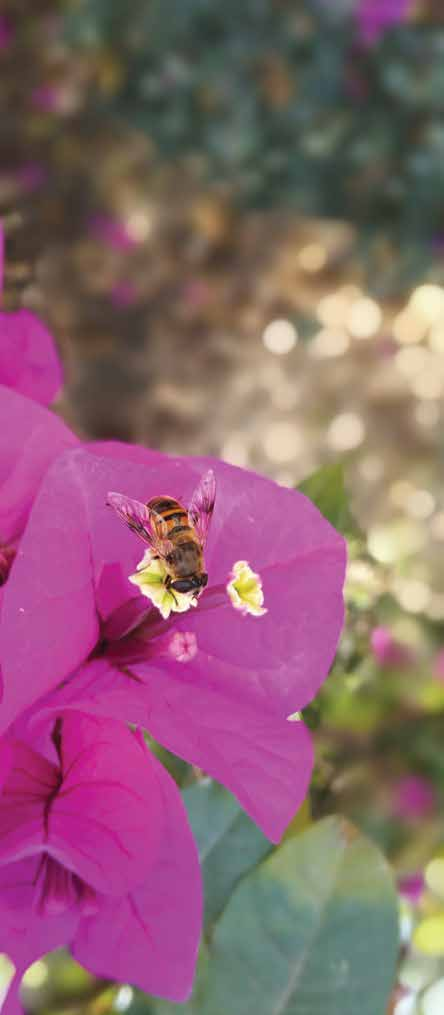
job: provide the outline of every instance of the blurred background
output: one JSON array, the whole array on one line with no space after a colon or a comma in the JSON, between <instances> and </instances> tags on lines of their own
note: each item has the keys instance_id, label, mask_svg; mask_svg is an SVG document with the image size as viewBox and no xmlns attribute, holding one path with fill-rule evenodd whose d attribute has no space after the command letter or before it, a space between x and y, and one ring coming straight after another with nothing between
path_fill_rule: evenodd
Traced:
<instances>
[{"instance_id":1,"label":"blurred background","mask_svg":"<svg viewBox=\"0 0 444 1015\"><path fill-rule=\"evenodd\" d=\"M294 486L319 467L342 461L351 508L347 627L333 674L306 717L315 732L317 761L310 806L315 817L340 810L376 839L394 865L403 899L405 952L396 1004L443 973L444 934L418 937L418 928L443 906L424 884L424 873L444 843L444 587L443 401L444 379L444 8L440 0L224 0L133 0L129 6L116 0L2 0L0 7L0 213L6 233L5 308L31 307L48 323L60 346L68 379L59 411L83 436L132 440L172 453L213 454ZM58 974L39 962L29 980L29 1010L77 1010L63 959L64 1003L50 995ZM87 981L85 1006L99 1012L118 1002ZM119 1002L121 1011L132 1005L132 992ZM410 952L413 932L424 947Z\"/></svg>"}]
</instances>

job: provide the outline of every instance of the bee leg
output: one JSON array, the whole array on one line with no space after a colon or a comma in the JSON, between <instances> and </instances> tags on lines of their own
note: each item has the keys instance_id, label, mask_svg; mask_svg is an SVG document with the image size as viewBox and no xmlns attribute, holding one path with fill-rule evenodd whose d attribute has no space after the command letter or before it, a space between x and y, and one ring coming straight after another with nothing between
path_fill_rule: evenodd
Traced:
<instances>
[{"instance_id":1,"label":"bee leg","mask_svg":"<svg viewBox=\"0 0 444 1015\"><path fill-rule=\"evenodd\" d=\"M172 579L170 575L167 575L165 579L165 587L173 598L175 604L177 607L178 601L175 594L173 588L172 590L171 585Z\"/></svg>"}]
</instances>

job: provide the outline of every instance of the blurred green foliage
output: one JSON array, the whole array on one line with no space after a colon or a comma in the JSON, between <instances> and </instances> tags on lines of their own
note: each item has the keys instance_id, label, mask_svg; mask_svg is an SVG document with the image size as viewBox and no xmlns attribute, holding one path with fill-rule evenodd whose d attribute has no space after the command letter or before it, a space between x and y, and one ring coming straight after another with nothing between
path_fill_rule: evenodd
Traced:
<instances>
[{"instance_id":1,"label":"blurred green foliage","mask_svg":"<svg viewBox=\"0 0 444 1015\"><path fill-rule=\"evenodd\" d=\"M345 484L344 469L342 465L337 463L319 468L298 485L298 490L308 497L331 524L346 537L358 537L359 531L350 510Z\"/></svg>"},{"instance_id":2,"label":"blurred green foliage","mask_svg":"<svg viewBox=\"0 0 444 1015\"><path fill-rule=\"evenodd\" d=\"M97 114L112 114L146 131L166 161L192 158L204 177L226 185L237 202L258 207L291 206L306 215L346 219L358 228L357 251L375 277L382 266L385 274L377 279L381 294L391 287L407 285L426 270L443 228L444 140L442 101L444 86L444 28L431 19L420 24L400 24L387 33L375 47L365 48L358 40L353 11L317 1L228 0L222 5L212 0L132 0L131 16L118 0L78 0L66 20L66 40L73 46L102 54L115 63L114 84L95 96Z\"/></svg>"}]
</instances>

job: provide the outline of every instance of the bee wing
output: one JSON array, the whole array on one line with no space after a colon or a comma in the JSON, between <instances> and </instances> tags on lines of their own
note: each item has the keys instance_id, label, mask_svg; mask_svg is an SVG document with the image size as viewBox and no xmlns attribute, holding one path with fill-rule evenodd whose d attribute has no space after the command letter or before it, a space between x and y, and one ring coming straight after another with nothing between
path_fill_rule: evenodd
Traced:
<instances>
[{"instance_id":1,"label":"bee wing","mask_svg":"<svg viewBox=\"0 0 444 1015\"><path fill-rule=\"evenodd\" d=\"M167 538L168 528L161 515L149 508L143 503L116 492L109 492L106 504L113 507L117 514L154 552L158 557L165 558L174 548L173 543ZM157 533L152 526L152 518L156 521Z\"/></svg>"},{"instance_id":2,"label":"bee wing","mask_svg":"<svg viewBox=\"0 0 444 1015\"><path fill-rule=\"evenodd\" d=\"M160 557L165 558L174 550L174 545L168 537L168 526L161 514L151 508L147 507L149 518L155 521L156 531L151 527L152 536L151 537L154 550Z\"/></svg>"},{"instance_id":3,"label":"bee wing","mask_svg":"<svg viewBox=\"0 0 444 1015\"><path fill-rule=\"evenodd\" d=\"M189 521L195 530L203 547L206 541L214 507L216 492L216 482L214 473L211 468L203 476L194 492L188 509Z\"/></svg>"},{"instance_id":4,"label":"bee wing","mask_svg":"<svg viewBox=\"0 0 444 1015\"><path fill-rule=\"evenodd\" d=\"M116 492L109 492L107 498L107 504L115 509L117 514L129 527L133 531L153 549L155 537L151 527L150 518L150 514L146 505L138 501Z\"/></svg>"}]
</instances>

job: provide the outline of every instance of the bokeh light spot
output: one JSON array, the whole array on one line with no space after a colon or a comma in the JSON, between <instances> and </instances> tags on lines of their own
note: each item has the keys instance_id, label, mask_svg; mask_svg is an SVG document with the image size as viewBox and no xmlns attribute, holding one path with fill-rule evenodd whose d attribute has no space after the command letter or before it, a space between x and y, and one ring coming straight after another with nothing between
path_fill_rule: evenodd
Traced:
<instances>
[{"instance_id":1,"label":"bokeh light spot","mask_svg":"<svg viewBox=\"0 0 444 1015\"><path fill-rule=\"evenodd\" d=\"M268 324L263 333L263 344L269 351L277 355L284 355L289 353L294 347L298 340L298 334L294 325L289 321L285 319L276 319Z\"/></svg>"},{"instance_id":2,"label":"bokeh light spot","mask_svg":"<svg viewBox=\"0 0 444 1015\"><path fill-rule=\"evenodd\" d=\"M380 327L382 322L382 314L381 309L377 303L370 298L364 297L351 304L346 323L349 331L353 336L359 339L366 339L371 337L376 334Z\"/></svg>"},{"instance_id":3,"label":"bokeh light spot","mask_svg":"<svg viewBox=\"0 0 444 1015\"><path fill-rule=\"evenodd\" d=\"M299 430L294 424L283 421L274 424L269 427L265 435L264 444L265 450L269 459L278 463L290 461L298 455L302 448L302 438Z\"/></svg>"},{"instance_id":4,"label":"bokeh light spot","mask_svg":"<svg viewBox=\"0 0 444 1015\"><path fill-rule=\"evenodd\" d=\"M298 255L298 262L303 271L310 273L315 273L321 271L325 266L327 262L327 251L320 243L310 243L301 249Z\"/></svg>"},{"instance_id":5,"label":"bokeh light spot","mask_svg":"<svg viewBox=\"0 0 444 1015\"><path fill-rule=\"evenodd\" d=\"M351 412L347 412L339 415L332 420L327 432L327 441L331 448L337 451L344 451L351 450L359 446L364 439L365 433L365 427L362 419L358 414Z\"/></svg>"},{"instance_id":6,"label":"bokeh light spot","mask_svg":"<svg viewBox=\"0 0 444 1015\"><path fill-rule=\"evenodd\" d=\"M348 336L345 331L323 328L316 335L310 343L309 348L309 354L316 359L333 358L341 355L345 353L349 347L350 341Z\"/></svg>"}]
</instances>

